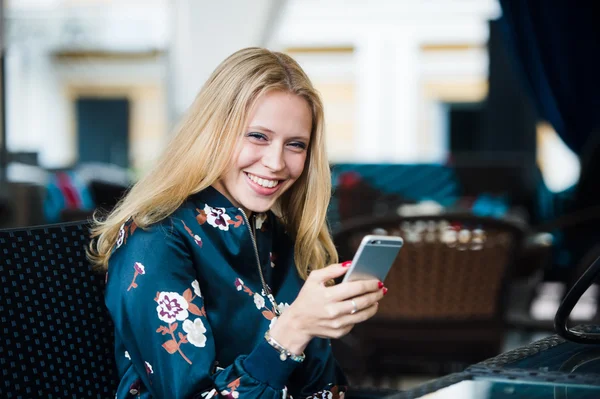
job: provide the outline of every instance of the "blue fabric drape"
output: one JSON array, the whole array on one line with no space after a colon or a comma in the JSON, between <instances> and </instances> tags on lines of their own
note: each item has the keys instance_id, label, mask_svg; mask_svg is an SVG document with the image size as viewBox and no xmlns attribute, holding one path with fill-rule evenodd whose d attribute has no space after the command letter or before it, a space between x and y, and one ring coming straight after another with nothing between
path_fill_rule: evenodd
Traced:
<instances>
[{"instance_id":1,"label":"blue fabric drape","mask_svg":"<svg viewBox=\"0 0 600 399\"><path fill-rule=\"evenodd\" d=\"M510 50L515 56L518 68L524 77L540 116L551 124L566 144L577 154L581 154L592 133L600 130L600 22L599 4L595 2L575 2L564 0L500 0L503 14L500 20Z\"/></svg>"}]
</instances>

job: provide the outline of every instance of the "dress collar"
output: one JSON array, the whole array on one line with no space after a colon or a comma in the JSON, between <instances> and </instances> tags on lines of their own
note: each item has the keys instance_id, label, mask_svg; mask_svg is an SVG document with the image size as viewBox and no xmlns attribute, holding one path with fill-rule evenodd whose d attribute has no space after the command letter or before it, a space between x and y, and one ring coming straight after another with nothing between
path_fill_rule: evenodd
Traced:
<instances>
[{"instance_id":1,"label":"dress collar","mask_svg":"<svg viewBox=\"0 0 600 399\"><path fill-rule=\"evenodd\" d=\"M191 195L191 198L213 208L219 207L220 208L225 208L232 212L239 211L239 208L233 205L230 200L215 188L212 186L210 186L197 193ZM259 225L262 225L262 223L270 218L272 213L270 210L264 213L255 213L255 218L259 220Z\"/></svg>"},{"instance_id":2,"label":"dress collar","mask_svg":"<svg viewBox=\"0 0 600 399\"><path fill-rule=\"evenodd\" d=\"M191 195L192 198L199 201L212 207L231 208L237 208L231 203L229 199L212 186L210 186L197 193Z\"/></svg>"}]
</instances>

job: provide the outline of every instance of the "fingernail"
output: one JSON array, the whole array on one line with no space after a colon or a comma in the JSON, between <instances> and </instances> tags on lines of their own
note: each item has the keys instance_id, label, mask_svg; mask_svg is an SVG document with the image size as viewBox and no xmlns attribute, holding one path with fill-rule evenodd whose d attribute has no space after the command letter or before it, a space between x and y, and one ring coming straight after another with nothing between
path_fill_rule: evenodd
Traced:
<instances>
[{"instance_id":1,"label":"fingernail","mask_svg":"<svg viewBox=\"0 0 600 399\"><path fill-rule=\"evenodd\" d=\"M353 262L349 261L346 261L341 264L342 267L346 267L351 266L349 265Z\"/></svg>"},{"instance_id":2,"label":"fingernail","mask_svg":"<svg viewBox=\"0 0 600 399\"><path fill-rule=\"evenodd\" d=\"M386 295L388 291L388 290L385 286L383 289L383 294Z\"/></svg>"},{"instance_id":3,"label":"fingernail","mask_svg":"<svg viewBox=\"0 0 600 399\"><path fill-rule=\"evenodd\" d=\"M378 283L378 288L380 289L384 287L384 285L380 280Z\"/></svg>"}]
</instances>

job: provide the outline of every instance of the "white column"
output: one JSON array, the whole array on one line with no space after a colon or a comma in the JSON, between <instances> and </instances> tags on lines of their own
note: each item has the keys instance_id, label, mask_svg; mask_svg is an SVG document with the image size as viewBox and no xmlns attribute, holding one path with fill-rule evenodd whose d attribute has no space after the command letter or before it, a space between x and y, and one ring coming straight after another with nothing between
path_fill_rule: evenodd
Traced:
<instances>
[{"instance_id":1,"label":"white column","mask_svg":"<svg viewBox=\"0 0 600 399\"><path fill-rule=\"evenodd\" d=\"M381 156L381 143L384 139L386 121L381 118L386 116L383 111L385 98L383 94L384 86L383 68L385 51L381 32L373 32L360 38L355 46L356 66L356 91L357 107L355 137L355 160L361 162L378 161Z\"/></svg>"},{"instance_id":2,"label":"white column","mask_svg":"<svg viewBox=\"0 0 600 399\"><path fill-rule=\"evenodd\" d=\"M43 167L52 168L64 167L70 165L74 160L76 150L72 143L66 112L66 102L62 88L54 71L54 67L48 50L40 46L20 46L10 47L7 54L7 149L12 152L27 151L38 152L38 161Z\"/></svg>"},{"instance_id":3,"label":"white column","mask_svg":"<svg viewBox=\"0 0 600 399\"><path fill-rule=\"evenodd\" d=\"M357 88L357 107L360 111L357 116L356 147L355 152L357 161L368 162L412 162L418 160L417 123L417 116L419 73L418 63L419 49L417 38L412 28L373 28L366 29L365 34L356 42Z\"/></svg>"},{"instance_id":4,"label":"white column","mask_svg":"<svg viewBox=\"0 0 600 399\"><path fill-rule=\"evenodd\" d=\"M171 107L170 114L171 123L175 121L188 107L205 81L221 61L234 52L244 47L264 45L277 16L277 12L283 0L222 0L216 1L174 0L172 4L171 35L171 47L169 53L169 94Z\"/></svg>"}]
</instances>

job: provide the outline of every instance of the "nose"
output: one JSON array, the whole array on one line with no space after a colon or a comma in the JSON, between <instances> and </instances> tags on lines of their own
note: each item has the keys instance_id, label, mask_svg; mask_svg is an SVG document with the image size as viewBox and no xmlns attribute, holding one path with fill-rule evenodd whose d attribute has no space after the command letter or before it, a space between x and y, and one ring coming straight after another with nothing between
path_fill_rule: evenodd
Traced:
<instances>
[{"instance_id":1,"label":"nose","mask_svg":"<svg viewBox=\"0 0 600 399\"><path fill-rule=\"evenodd\" d=\"M282 146L272 144L267 147L264 152L262 158L262 164L273 172L277 172L282 170L285 168L284 153Z\"/></svg>"}]
</instances>

